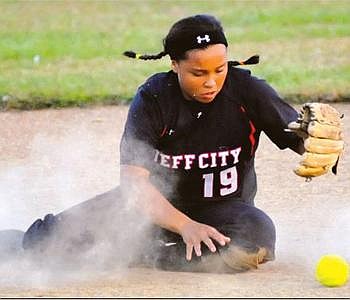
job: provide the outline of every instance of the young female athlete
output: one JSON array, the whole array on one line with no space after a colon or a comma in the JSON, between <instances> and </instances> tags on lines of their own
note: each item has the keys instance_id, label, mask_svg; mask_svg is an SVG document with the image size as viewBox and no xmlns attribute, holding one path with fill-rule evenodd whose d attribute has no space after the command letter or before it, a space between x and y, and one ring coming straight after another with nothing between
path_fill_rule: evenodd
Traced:
<instances>
[{"instance_id":1,"label":"young female athlete","mask_svg":"<svg viewBox=\"0 0 350 300\"><path fill-rule=\"evenodd\" d=\"M191 260L194 251L196 256L201 256L204 247L213 252L219 251L227 264L234 268L256 267L258 263L274 259L275 229L270 217L253 205L256 191L256 181L254 167L254 157L261 131L265 132L275 144L282 148L288 147L298 152L303 153L303 142L296 134L284 132L289 122L297 119L297 112L279 98L275 91L262 80L252 77L249 71L234 67L237 63L227 61L227 42L221 25L213 16L199 15L183 19L174 24L164 41L164 50L157 55L137 55L132 52L125 52L129 56L144 59L158 59L166 55L170 55L172 71L151 76L139 89L131 106L121 144L121 168L122 180L138 187L142 181L142 204L154 223L178 235L177 240L183 239L187 260Z\"/></svg>"},{"instance_id":2,"label":"young female athlete","mask_svg":"<svg viewBox=\"0 0 350 300\"><path fill-rule=\"evenodd\" d=\"M283 101L265 81L252 76L249 71L235 67L240 64L257 63L257 56L241 63L228 61L227 43L222 26L217 19L209 15L197 15L182 19L173 25L165 39L163 51L156 55L140 55L130 51L124 54L130 57L146 60L159 59L169 54L171 61L171 71L153 75L138 89L130 107L120 147L121 159L121 185L115 190L88 201L56 216L49 215L43 220L37 220L24 235L23 245L26 250L38 247L47 236L54 236L60 229L60 223L67 237L67 224L76 222L68 228L79 227L79 235L74 234L73 240L78 244L96 239L96 228L110 223L111 232L103 230L103 236L111 239L117 230L110 220L121 218L117 204L133 202L133 207L154 225L147 234L146 240L159 248L142 245L145 253L150 251L157 266L172 270L239 271L255 268L261 263L274 259L275 243L275 227L269 216L253 205L257 186L254 165L255 154L262 130L280 149L289 148L301 155L304 151L303 139L294 133L286 130L288 124L298 119L298 113L289 105ZM80 221L71 221L78 216Z\"/></svg>"}]
</instances>

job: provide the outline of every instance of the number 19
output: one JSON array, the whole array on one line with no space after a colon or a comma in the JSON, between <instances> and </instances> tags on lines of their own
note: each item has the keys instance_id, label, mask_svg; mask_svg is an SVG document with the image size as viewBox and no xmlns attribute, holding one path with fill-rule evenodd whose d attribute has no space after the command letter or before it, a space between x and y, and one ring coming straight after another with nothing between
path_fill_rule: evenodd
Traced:
<instances>
[{"instance_id":1,"label":"number 19","mask_svg":"<svg viewBox=\"0 0 350 300\"><path fill-rule=\"evenodd\" d=\"M236 191L237 189L237 171L236 166L233 166L220 172L220 182L221 186L220 191L220 195L223 196L230 194ZM209 197L213 197L214 178L214 174L212 173L208 173L210 174L205 174L203 175L204 183L204 197L208 198Z\"/></svg>"}]
</instances>

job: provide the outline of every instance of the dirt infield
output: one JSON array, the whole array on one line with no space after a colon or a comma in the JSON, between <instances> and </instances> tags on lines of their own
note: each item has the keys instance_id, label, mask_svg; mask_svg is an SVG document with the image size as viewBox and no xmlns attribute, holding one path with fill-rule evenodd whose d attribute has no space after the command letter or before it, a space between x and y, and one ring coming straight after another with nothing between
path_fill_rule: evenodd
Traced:
<instances>
[{"instance_id":1,"label":"dirt infield","mask_svg":"<svg viewBox=\"0 0 350 300\"><path fill-rule=\"evenodd\" d=\"M257 155L258 191L255 204L271 216L277 226L277 260L262 266L257 270L241 274L218 274L176 273L147 269L126 269L92 275L84 273L62 276L71 279L63 281L57 280L48 281L44 274L16 271L14 267L0 268L0 297L202 297L348 297L350 293L350 283L341 288L324 288L314 280L314 268L319 256L328 253L338 253L350 261L350 161L346 150L338 169L339 175L328 174L309 183L294 175L292 170L299 160L298 155L288 150L280 151L263 135ZM49 213L56 213L116 186L119 181L119 143L128 107L99 107L98 108L8 112L0 113L0 230L11 228L24 230L37 218ZM335 107L345 114L344 120L346 145L350 142L350 105L336 103Z\"/></svg>"}]
</instances>

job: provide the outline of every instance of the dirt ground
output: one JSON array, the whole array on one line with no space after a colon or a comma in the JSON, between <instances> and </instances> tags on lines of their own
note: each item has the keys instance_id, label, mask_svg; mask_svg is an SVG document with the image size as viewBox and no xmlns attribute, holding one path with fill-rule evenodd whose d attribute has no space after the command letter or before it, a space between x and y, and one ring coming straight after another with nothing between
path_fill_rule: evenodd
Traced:
<instances>
[{"instance_id":1,"label":"dirt ground","mask_svg":"<svg viewBox=\"0 0 350 300\"><path fill-rule=\"evenodd\" d=\"M280 151L263 135L257 155L258 191L255 204L271 216L277 226L277 247L276 260L248 273L236 274L176 273L150 269L134 268L101 273L90 276L83 269L80 275L64 281L45 280L45 274L19 271L25 266L10 266L0 269L0 297L276 297L350 297L350 283L340 288L324 288L314 278L315 265L321 254L336 253L350 261L350 160L346 151L339 164L338 175L328 174L309 183L294 175L292 170L299 160L298 155L288 150ZM46 110L27 112L4 112L0 114L0 230L12 228L24 230L37 218L49 213L57 213L71 206L112 188L119 183L119 143L128 107L98 107L85 109ZM350 105L336 103L337 108L344 114L345 136L347 147L350 140Z\"/></svg>"}]
</instances>

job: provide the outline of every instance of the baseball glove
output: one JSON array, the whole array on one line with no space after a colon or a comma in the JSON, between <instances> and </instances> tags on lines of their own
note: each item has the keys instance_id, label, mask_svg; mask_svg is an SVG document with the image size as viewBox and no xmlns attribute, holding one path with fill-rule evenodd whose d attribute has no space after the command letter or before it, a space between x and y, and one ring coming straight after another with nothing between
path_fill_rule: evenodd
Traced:
<instances>
[{"instance_id":1,"label":"baseball glove","mask_svg":"<svg viewBox=\"0 0 350 300\"><path fill-rule=\"evenodd\" d=\"M299 165L294 171L297 175L308 178L308 179L325 174L331 169L334 174L336 174L338 161L344 147L344 142L342 138L342 115L334 108L328 104L318 103L307 103L302 106L298 120L289 124L288 123L288 128L296 133L304 139L305 152Z\"/></svg>"}]
</instances>

